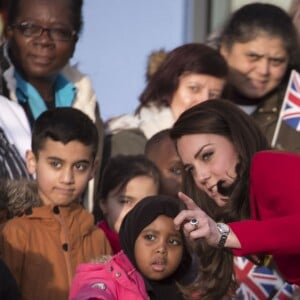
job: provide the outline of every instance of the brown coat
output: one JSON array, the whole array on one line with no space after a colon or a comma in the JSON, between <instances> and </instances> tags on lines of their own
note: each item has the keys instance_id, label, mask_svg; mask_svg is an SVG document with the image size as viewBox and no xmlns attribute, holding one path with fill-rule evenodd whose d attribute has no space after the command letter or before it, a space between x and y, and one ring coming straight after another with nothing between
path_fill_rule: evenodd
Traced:
<instances>
[{"instance_id":1,"label":"brown coat","mask_svg":"<svg viewBox=\"0 0 300 300\"><path fill-rule=\"evenodd\" d=\"M66 207L54 207L46 206L33 208L32 213L26 214L20 217L16 217L6 223L1 233L0 246L0 250L1 256L11 270L19 285L22 295L22 299L31 300L67 300L70 286L76 268L79 263L88 262L104 254L112 254L109 243L104 234L101 230L94 226L94 220L91 214L78 204L74 203Z\"/></svg>"}]
</instances>

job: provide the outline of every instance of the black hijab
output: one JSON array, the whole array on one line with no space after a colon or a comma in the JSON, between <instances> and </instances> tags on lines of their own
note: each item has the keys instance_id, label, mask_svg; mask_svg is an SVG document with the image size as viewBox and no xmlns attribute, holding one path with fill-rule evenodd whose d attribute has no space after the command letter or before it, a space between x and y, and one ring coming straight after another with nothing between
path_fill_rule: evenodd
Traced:
<instances>
[{"instance_id":1,"label":"black hijab","mask_svg":"<svg viewBox=\"0 0 300 300\"><path fill-rule=\"evenodd\" d=\"M180 212L181 202L177 198L163 195L157 195L155 196L150 196L145 198L141 201L127 214L122 223L119 233L120 241L122 249L136 269L139 270L137 266L134 254L135 241L142 230L156 219L160 215L164 215L173 218ZM184 249L183 259L175 274L166 279L157 281L148 279L143 276L148 294L151 300L166 299L179 300L183 299L176 282L180 281L181 276L185 276L185 270L189 268L191 260L188 252Z\"/></svg>"}]
</instances>

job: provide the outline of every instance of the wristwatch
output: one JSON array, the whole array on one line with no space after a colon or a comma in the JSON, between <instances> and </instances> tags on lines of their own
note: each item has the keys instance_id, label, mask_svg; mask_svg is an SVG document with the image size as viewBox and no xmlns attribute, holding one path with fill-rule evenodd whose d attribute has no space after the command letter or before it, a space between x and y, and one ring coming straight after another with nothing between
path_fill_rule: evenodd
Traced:
<instances>
[{"instance_id":1,"label":"wristwatch","mask_svg":"<svg viewBox=\"0 0 300 300\"><path fill-rule=\"evenodd\" d=\"M219 232L220 232L221 236L221 237L217 245L217 247L222 248L224 247L225 243L230 232L230 228L227 224L223 223L217 223L216 225Z\"/></svg>"}]
</instances>

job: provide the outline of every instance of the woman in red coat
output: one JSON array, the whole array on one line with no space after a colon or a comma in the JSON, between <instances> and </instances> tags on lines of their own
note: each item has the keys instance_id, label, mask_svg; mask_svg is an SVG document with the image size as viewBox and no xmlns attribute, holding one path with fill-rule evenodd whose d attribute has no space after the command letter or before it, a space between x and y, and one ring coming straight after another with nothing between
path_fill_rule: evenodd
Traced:
<instances>
[{"instance_id":1,"label":"woman in red coat","mask_svg":"<svg viewBox=\"0 0 300 300\"><path fill-rule=\"evenodd\" d=\"M197 105L182 114L172 129L171 136L175 141L179 155L184 165L184 177L183 192L178 195L187 204L187 209L181 212L174 221L178 228L182 225L187 236L198 242L197 252L200 262L198 279L194 287L204 295L220 299L225 295L234 295L235 285L233 265L233 255L245 256L257 264L264 264L270 255L286 281L300 285L300 236L298 232L300 204L298 200L300 193L300 186L297 175L300 171L300 156L295 154L271 151L262 134L255 124L239 108L225 100L213 100Z\"/></svg>"}]
</instances>

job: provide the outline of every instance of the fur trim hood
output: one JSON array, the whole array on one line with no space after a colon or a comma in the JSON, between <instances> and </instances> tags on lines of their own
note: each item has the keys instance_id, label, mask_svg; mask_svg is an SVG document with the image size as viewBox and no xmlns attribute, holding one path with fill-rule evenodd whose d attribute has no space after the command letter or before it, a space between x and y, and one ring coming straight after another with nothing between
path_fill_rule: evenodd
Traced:
<instances>
[{"instance_id":1,"label":"fur trim hood","mask_svg":"<svg viewBox=\"0 0 300 300\"><path fill-rule=\"evenodd\" d=\"M19 180L15 180L1 181L0 188L0 204L1 208L6 209L8 212L9 219L15 216L19 216L32 210L33 207L38 207L44 205L38 196L36 181L31 180L21 179Z\"/></svg>"},{"instance_id":2,"label":"fur trim hood","mask_svg":"<svg viewBox=\"0 0 300 300\"><path fill-rule=\"evenodd\" d=\"M106 123L106 134L114 134L119 132L125 129L140 129L144 134L147 139L150 139L153 135L162 130L172 127L175 121L172 113L170 107L158 107L153 103L146 107L143 107L137 115L123 115L119 117L114 118L110 120Z\"/></svg>"}]
</instances>

